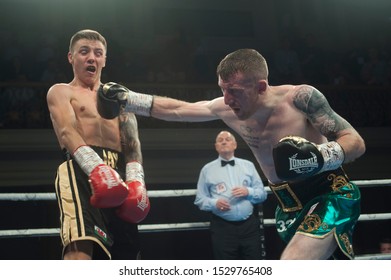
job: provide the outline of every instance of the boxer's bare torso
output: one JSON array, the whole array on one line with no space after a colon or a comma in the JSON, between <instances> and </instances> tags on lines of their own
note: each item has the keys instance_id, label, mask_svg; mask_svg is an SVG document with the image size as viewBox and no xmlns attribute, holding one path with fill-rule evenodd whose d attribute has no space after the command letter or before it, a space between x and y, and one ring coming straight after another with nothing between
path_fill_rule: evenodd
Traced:
<instances>
[{"instance_id":1,"label":"boxer's bare torso","mask_svg":"<svg viewBox=\"0 0 391 280\"><path fill-rule=\"evenodd\" d=\"M239 120L233 111L222 111L218 108L226 107L223 98L217 100L214 106L216 112L225 123L240 135L250 148L261 167L262 171L269 181L276 183L280 181L277 177L274 168L272 149L278 142L282 138L289 135L294 135L303 137L315 143L322 143L326 141L326 138L317 132L302 112L301 112L293 105L292 96L294 94L295 86L285 85L286 86L269 87L269 89L262 98L265 105L260 105L253 115L249 118L245 120Z\"/></svg>"},{"instance_id":2,"label":"boxer's bare torso","mask_svg":"<svg viewBox=\"0 0 391 280\"><path fill-rule=\"evenodd\" d=\"M53 126L59 141L61 148L73 149L77 140L81 136L87 144L97 146L110 148L119 151L121 150L118 118L110 120L101 118L97 110L96 104L97 90L99 84L93 89L72 84L58 84L53 86L47 98L55 104L61 104L61 106L53 106L50 113L58 115L53 122Z\"/></svg>"},{"instance_id":3,"label":"boxer's bare torso","mask_svg":"<svg viewBox=\"0 0 391 280\"><path fill-rule=\"evenodd\" d=\"M291 85L269 86L265 80L255 84L263 88L259 90L255 86L244 83L241 75L237 74L227 81L219 80L219 85L223 92L223 96L209 101L203 101L191 103L164 97L155 96L151 113L153 117L171 121L205 121L220 119L241 136L251 149L267 179L272 183L276 184L282 181L276 176L272 153L273 148L281 138L288 136L299 136L319 145L329 140L338 140L345 150L345 162L350 162L360 155L361 151L353 149L355 142L349 137L344 137L352 135L358 139L357 133L348 122L332 110L324 96L314 87L307 85Z\"/></svg>"}]
</instances>

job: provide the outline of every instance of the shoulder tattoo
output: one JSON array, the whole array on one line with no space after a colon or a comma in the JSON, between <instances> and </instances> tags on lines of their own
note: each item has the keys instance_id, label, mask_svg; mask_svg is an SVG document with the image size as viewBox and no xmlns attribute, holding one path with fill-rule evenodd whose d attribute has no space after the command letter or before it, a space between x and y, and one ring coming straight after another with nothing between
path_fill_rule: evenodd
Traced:
<instances>
[{"instance_id":1,"label":"shoulder tattoo","mask_svg":"<svg viewBox=\"0 0 391 280\"><path fill-rule=\"evenodd\" d=\"M336 139L336 135L338 131L348 128L352 127L347 121L340 116L330 107L329 103L325 97L320 91L313 87L309 86L300 86L294 94L293 98L293 102L297 109L304 113L309 121L325 136L329 139Z\"/></svg>"}]
</instances>

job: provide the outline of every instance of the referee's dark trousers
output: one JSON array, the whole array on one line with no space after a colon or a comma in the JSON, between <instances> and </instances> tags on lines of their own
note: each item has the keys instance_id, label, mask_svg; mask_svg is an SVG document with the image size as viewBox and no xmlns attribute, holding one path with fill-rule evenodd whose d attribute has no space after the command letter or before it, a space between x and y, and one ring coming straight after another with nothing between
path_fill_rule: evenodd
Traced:
<instances>
[{"instance_id":1,"label":"referee's dark trousers","mask_svg":"<svg viewBox=\"0 0 391 280\"><path fill-rule=\"evenodd\" d=\"M210 227L212 246L215 259L226 260L235 260L240 259L251 260L258 260L262 259L261 246L260 220L253 213L247 220L241 221L227 221L213 214L212 213Z\"/></svg>"}]
</instances>

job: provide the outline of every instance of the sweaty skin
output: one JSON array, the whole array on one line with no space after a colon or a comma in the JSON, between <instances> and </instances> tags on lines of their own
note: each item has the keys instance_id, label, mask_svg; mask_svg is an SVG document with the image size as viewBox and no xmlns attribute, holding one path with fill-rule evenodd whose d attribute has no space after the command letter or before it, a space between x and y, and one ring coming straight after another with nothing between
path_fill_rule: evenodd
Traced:
<instances>
[{"instance_id":1,"label":"sweaty skin","mask_svg":"<svg viewBox=\"0 0 391 280\"><path fill-rule=\"evenodd\" d=\"M115 150L120 152L123 151L127 162L135 160L142 164L142 157L137 127L137 122L133 113L120 111L120 116L110 120L105 119L100 116L97 110L97 91L101 83L101 73L106 63L106 47L100 40L91 40L83 38L75 42L70 48L68 55L68 61L72 66L74 77L70 83L59 83L52 86L49 90L47 96L47 101L54 130L61 148L73 153L78 148L83 145L103 147ZM93 252L93 241L89 240L77 240L69 243L64 249L64 259L91 259ZM116 159L110 157L102 159L108 161Z\"/></svg>"},{"instance_id":2,"label":"sweaty skin","mask_svg":"<svg viewBox=\"0 0 391 280\"><path fill-rule=\"evenodd\" d=\"M271 86L264 80L259 81L256 85L250 85L243 80L243 75L238 73L226 81L219 78L219 84L224 96L208 101L203 101L191 103L164 97L155 96L151 113L153 117L170 121L181 121L196 122L220 119L241 136L250 148L259 163L264 174L270 182L275 184L282 182L275 173L272 152L273 148L281 138L290 135L301 136L312 142L319 144L332 140L337 141L342 147L345 153L345 163L351 162L364 153L365 149L364 141L354 128L331 108L323 94L313 87L308 85L301 85L297 86L291 85Z\"/></svg>"},{"instance_id":3,"label":"sweaty skin","mask_svg":"<svg viewBox=\"0 0 391 280\"><path fill-rule=\"evenodd\" d=\"M252 151L268 181L273 184L283 183L276 174L273 158L273 149L280 139L289 136L297 136L319 145L331 141L336 141L343 150L345 163L350 163L365 153L365 145L364 141L357 131L343 118L332 109L323 94L315 88L309 85L285 85L271 86L268 82L268 70L267 63L263 56L253 49L241 49L227 55L217 66L218 84L221 89L223 96L212 100L208 100L191 103L166 97L154 96L153 102L140 102L140 95L128 91L128 102L126 106L130 111L141 114L146 111L153 117L169 121L200 122L221 119L229 127L242 137ZM302 232L296 232L290 240L280 259L328 259L334 252L342 238L335 236L337 227L331 228L326 236L307 235ZM341 210L342 214L333 222L340 223L350 228L342 233L351 236L355 221L355 215L349 224L343 214L359 214L359 193L352 201L351 207L341 199L340 207L348 207ZM280 221L285 223L289 221L279 215Z\"/></svg>"}]
</instances>

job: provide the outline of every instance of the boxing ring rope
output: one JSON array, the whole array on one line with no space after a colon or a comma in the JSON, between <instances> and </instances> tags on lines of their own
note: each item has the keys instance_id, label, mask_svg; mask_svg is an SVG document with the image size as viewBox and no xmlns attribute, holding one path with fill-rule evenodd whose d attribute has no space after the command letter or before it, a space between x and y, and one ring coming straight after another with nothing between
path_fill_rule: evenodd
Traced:
<instances>
[{"instance_id":1,"label":"boxing ring rope","mask_svg":"<svg viewBox=\"0 0 391 280\"><path fill-rule=\"evenodd\" d=\"M56 200L55 193L0 193L0 201L35 201ZM148 191L148 196L151 198L174 197L191 196L196 195L196 189L176 189L174 190L164 190ZM391 179L378 179L374 180L363 180L351 181L360 187L372 187L387 186L391 186ZM270 187L265 186L265 190L269 193L271 193Z\"/></svg>"},{"instance_id":2,"label":"boxing ring rope","mask_svg":"<svg viewBox=\"0 0 391 280\"><path fill-rule=\"evenodd\" d=\"M139 225L140 232L162 232L166 231L195 230L209 229L209 222L193 222L191 223L180 223L158 224L143 224ZM0 230L0 238L18 238L50 236L59 236L60 228L42 228L40 229L27 229L5 230ZM0 201L53 201L57 199L55 193L0 193ZM177 189L175 190L162 190L148 191L148 196L151 198L174 197L192 196L196 195L196 189ZM352 181L361 188L368 187L378 187L391 186L391 179L379 179L375 180L362 180ZM373 213L369 214L361 214L358 220L362 222L378 220L387 220L391 219L391 213ZM365 255L357 256L356 259L391 259L391 254L373 255ZM264 225L275 225L275 219L264 219ZM265 186L266 191L270 193L271 191L269 187Z\"/></svg>"}]
</instances>

